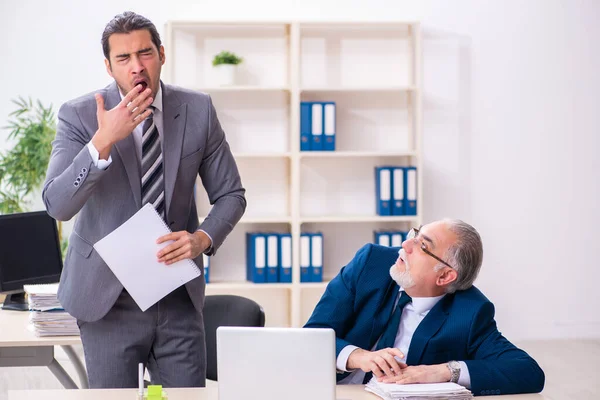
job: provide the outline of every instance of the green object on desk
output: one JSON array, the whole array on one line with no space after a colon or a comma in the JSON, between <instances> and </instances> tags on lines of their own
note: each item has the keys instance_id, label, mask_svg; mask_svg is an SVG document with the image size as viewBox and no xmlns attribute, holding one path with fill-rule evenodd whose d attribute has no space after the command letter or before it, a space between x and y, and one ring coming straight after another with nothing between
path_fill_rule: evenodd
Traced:
<instances>
[{"instance_id":1,"label":"green object on desk","mask_svg":"<svg viewBox=\"0 0 600 400\"><path fill-rule=\"evenodd\" d=\"M149 385L147 389L147 400L162 400L163 398L162 385Z\"/></svg>"}]
</instances>

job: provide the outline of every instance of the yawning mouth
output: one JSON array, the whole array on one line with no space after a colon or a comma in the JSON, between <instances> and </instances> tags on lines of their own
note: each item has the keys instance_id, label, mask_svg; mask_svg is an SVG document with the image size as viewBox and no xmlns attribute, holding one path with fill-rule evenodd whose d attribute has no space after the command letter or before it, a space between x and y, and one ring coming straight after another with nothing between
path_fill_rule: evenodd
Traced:
<instances>
[{"instance_id":1,"label":"yawning mouth","mask_svg":"<svg viewBox=\"0 0 600 400\"><path fill-rule=\"evenodd\" d=\"M138 80L137 79L134 83L134 86L140 85L142 86L140 92L143 92L148 86L148 84L146 80L142 79Z\"/></svg>"}]
</instances>

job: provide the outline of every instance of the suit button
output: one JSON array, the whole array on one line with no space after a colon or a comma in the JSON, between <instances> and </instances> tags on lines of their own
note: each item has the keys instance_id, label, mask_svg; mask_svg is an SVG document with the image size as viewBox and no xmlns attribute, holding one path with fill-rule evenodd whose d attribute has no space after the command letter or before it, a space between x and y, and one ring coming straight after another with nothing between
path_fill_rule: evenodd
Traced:
<instances>
[{"instance_id":1,"label":"suit button","mask_svg":"<svg viewBox=\"0 0 600 400\"><path fill-rule=\"evenodd\" d=\"M72 184L76 187L79 186L79 182L77 181Z\"/></svg>"},{"instance_id":2,"label":"suit button","mask_svg":"<svg viewBox=\"0 0 600 400\"><path fill-rule=\"evenodd\" d=\"M77 176L80 178L83 178L84 177L83 173L81 173Z\"/></svg>"},{"instance_id":3,"label":"suit button","mask_svg":"<svg viewBox=\"0 0 600 400\"><path fill-rule=\"evenodd\" d=\"M81 172L85 174L87 172L87 168L83 167L81 170Z\"/></svg>"}]
</instances>

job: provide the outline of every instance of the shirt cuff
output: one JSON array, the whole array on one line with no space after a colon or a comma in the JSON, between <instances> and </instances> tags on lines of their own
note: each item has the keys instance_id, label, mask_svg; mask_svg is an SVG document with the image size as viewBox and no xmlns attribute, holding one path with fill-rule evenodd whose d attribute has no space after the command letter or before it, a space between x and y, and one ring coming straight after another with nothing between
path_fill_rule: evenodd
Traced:
<instances>
[{"instance_id":1,"label":"shirt cuff","mask_svg":"<svg viewBox=\"0 0 600 400\"><path fill-rule=\"evenodd\" d=\"M337 358L336 362L336 366L339 371L350 372L347 368L347 361L349 357L349 356L354 350L358 349L358 347L353 345L348 345L341 350Z\"/></svg>"},{"instance_id":2,"label":"shirt cuff","mask_svg":"<svg viewBox=\"0 0 600 400\"><path fill-rule=\"evenodd\" d=\"M462 386L468 389L472 388L471 387L471 384L469 371L467 366L465 362L461 361L459 361L461 368L459 378L457 383Z\"/></svg>"},{"instance_id":3,"label":"shirt cuff","mask_svg":"<svg viewBox=\"0 0 600 400\"><path fill-rule=\"evenodd\" d=\"M99 159L99 153L98 151L92 143L91 141L90 141L87 146L95 166L99 169L104 170L112 163L112 158L109 154L109 156L108 160L105 160Z\"/></svg>"},{"instance_id":4,"label":"shirt cuff","mask_svg":"<svg viewBox=\"0 0 600 400\"><path fill-rule=\"evenodd\" d=\"M209 246L203 253L207 255L211 254L213 249L213 240L211 236L206 231L202 229L198 229L197 231L200 231L206 234L210 241L211 242Z\"/></svg>"}]
</instances>

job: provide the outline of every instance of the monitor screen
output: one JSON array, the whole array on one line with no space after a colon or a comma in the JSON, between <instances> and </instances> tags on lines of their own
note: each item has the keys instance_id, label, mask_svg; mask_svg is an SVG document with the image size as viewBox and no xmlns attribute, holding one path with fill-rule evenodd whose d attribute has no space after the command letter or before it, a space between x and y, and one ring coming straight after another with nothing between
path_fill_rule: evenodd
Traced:
<instances>
[{"instance_id":1,"label":"monitor screen","mask_svg":"<svg viewBox=\"0 0 600 400\"><path fill-rule=\"evenodd\" d=\"M59 281L62 268L62 259L56 221L44 211L13 214L0 215L0 292L23 291L23 285L30 284L54 283Z\"/></svg>"}]
</instances>

